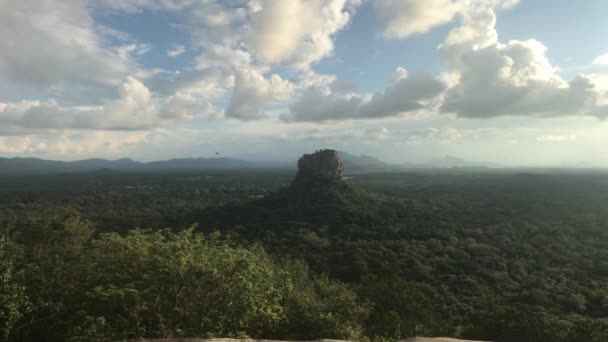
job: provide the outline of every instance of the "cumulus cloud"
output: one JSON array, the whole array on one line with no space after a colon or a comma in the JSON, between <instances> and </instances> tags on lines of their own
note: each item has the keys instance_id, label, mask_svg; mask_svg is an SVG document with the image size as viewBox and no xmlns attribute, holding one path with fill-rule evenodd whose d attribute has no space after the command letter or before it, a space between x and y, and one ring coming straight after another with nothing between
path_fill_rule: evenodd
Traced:
<instances>
[{"instance_id":1,"label":"cumulus cloud","mask_svg":"<svg viewBox=\"0 0 608 342\"><path fill-rule=\"evenodd\" d=\"M4 47L0 50L0 83L11 82L11 86L45 89L69 82L83 82L106 85L118 85L129 68L129 63L116 52L102 47L92 19L85 5L80 0L68 0L59 2L50 0L25 0L21 1L1 1L0 6L0 39Z\"/></svg>"},{"instance_id":2,"label":"cumulus cloud","mask_svg":"<svg viewBox=\"0 0 608 342\"><path fill-rule=\"evenodd\" d=\"M102 106L63 106L52 100L46 101L24 101L13 103L0 103L0 124L22 129L26 132L45 130L77 129L98 130L145 130L157 127L164 119L188 119L192 117L193 105L191 99L180 94L165 98L156 98L145 85L133 77L128 77L118 89L119 98L105 102Z\"/></svg>"},{"instance_id":3,"label":"cumulus cloud","mask_svg":"<svg viewBox=\"0 0 608 342\"><path fill-rule=\"evenodd\" d=\"M252 58L250 53L242 48L216 44L211 44L204 47L205 52L196 59L196 68L200 70L215 68L233 71L238 68L253 68L252 63Z\"/></svg>"},{"instance_id":4,"label":"cumulus cloud","mask_svg":"<svg viewBox=\"0 0 608 342\"><path fill-rule=\"evenodd\" d=\"M259 119L265 116L260 109L264 104L276 99L286 99L292 90L292 85L287 81L275 74L266 80L263 75L252 69L241 69L236 72L234 91L225 112L226 117L247 120Z\"/></svg>"},{"instance_id":5,"label":"cumulus cloud","mask_svg":"<svg viewBox=\"0 0 608 342\"><path fill-rule=\"evenodd\" d=\"M51 155L70 159L85 158L93 155L99 157L111 157L123 156L135 148L138 144L147 142L148 138L148 133L144 132L121 132L103 131L87 132L87 134L81 134L69 131L64 131L60 133L5 137L0 136L0 153L5 154L21 156L25 154L38 155Z\"/></svg>"},{"instance_id":6,"label":"cumulus cloud","mask_svg":"<svg viewBox=\"0 0 608 342\"><path fill-rule=\"evenodd\" d=\"M437 49L448 68L448 72L456 80L446 93L441 108L442 112L455 113L459 116L466 117L485 118L506 115L526 115L547 116L570 115L599 115L597 106L600 94L593 80L585 75L578 75L570 80L563 80L556 67L552 65L546 56L546 49L543 44L535 40L500 42L495 31L496 17L492 6L473 8L463 15L462 25L451 31L444 44Z\"/></svg>"},{"instance_id":7,"label":"cumulus cloud","mask_svg":"<svg viewBox=\"0 0 608 342\"><path fill-rule=\"evenodd\" d=\"M163 73L162 77L151 76L146 79L146 83L151 90L165 96L169 96L178 93L188 93L211 101L223 96L228 92L228 88L233 87L234 83L234 78L231 72L218 68L209 68L201 70L193 69L187 69L182 71L171 73Z\"/></svg>"},{"instance_id":8,"label":"cumulus cloud","mask_svg":"<svg viewBox=\"0 0 608 342\"><path fill-rule=\"evenodd\" d=\"M372 0L385 38L406 38L452 22L456 24L437 51L447 68L440 76L398 68L386 88L364 94L349 78L347 67L341 69L340 77L315 72L315 64L333 55L336 34L348 27L362 0L64 0L0 1L0 90L0 153L51 153L55 155L125 153L135 144L145 144L161 136L166 145L174 144L173 154L213 136L213 149L225 144L226 136L252 137L249 141L272 141L266 146L276 146L276 139L315 147L328 141L367 144L448 144L476 139L483 134L471 129L478 121L459 120L467 129L405 127L429 119L456 123L455 117L537 116L576 115L608 116L608 82L605 75L580 75L565 79L548 59L544 44L534 40L500 42L495 27L497 9L514 5L517 0ZM138 41L136 36L93 20L108 15L146 15L150 11L170 11L177 23L165 23L181 37L157 46ZM536 132L526 138L530 142L572 141L570 134L555 134L560 130ZM153 68L143 55L149 52L166 59L173 70ZM211 129L197 121L203 118L237 119ZM195 121L188 129L193 133L185 140L182 121ZM169 57L185 56L184 63L173 63ZM593 62L604 64L604 54ZM438 113L455 113L448 119ZM187 46L171 44L188 41ZM529 120L509 118L499 120Z\"/></svg>"},{"instance_id":9,"label":"cumulus cloud","mask_svg":"<svg viewBox=\"0 0 608 342\"><path fill-rule=\"evenodd\" d=\"M129 61L133 57L140 57L144 55L149 52L152 48L150 44L137 44L130 44L119 46L117 49L117 53L120 59L124 61Z\"/></svg>"},{"instance_id":10,"label":"cumulus cloud","mask_svg":"<svg viewBox=\"0 0 608 342\"><path fill-rule=\"evenodd\" d=\"M311 64L331 54L334 48L333 35L345 27L351 16L350 10L356 5L353 1L341 0L286 0L282 1L262 0L260 8L253 14L253 32L250 40L256 55L262 62L270 64L286 63L295 65L302 68L306 68Z\"/></svg>"},{"instance_id":11,"label":"cumulus cloud","mask_svg":"<svg viewBox=\"0 0 608 342\"><path fill-rule=\"evenodd\" d=\"M402 68L398 68L395 73L394 79L384 91L369 95L345 94L317 87L309 87L300 98L289 106L289 113L281 117L287 121L323 121L357 119L384 118L418 110L425 108L429 102L441 94L445 89L444 83L428 74L420 72L410 75Z\"/></svg>"},{"instance_id":12,"label":"cumulus cloud","mask_svg":"<svg viewBox=\"0 0 608 342\"><path fill-rule=\"evenodd\" d=\"M383 33L386 38L403 38L412 35L426 32L432 28L446 23L452 20L460 10L461 5L459 1L447 0L432 0L423 2L415 0L375 0L374 5L378 15L385 23L385 28Z\"/></svg>"},{"instance_id":13,"label":"cumulus cloud","mask_svg":"<svg viewBox=\"0 0 608 342\"><path fill-rule=\"evenodd\" d=\"M126 42L134 41L134 39L129 33L112 28L112 27L100 24L95 24L95 30L102 38L107 39L114 39L119 41Z\"/></svg>"},{"instance_id":14,"label":"cumulus cloud","mask_svg":"<svg viewBox=\"0 0 608 342\"><path fill-rule=\"evenodd\" d=\"M595 58L594 57L593 64L598 65L608 65L608 53L605 53Z\"/></svg>"},{"instance_id":15,"label":"cumulus cloud","mask_svg":"<svg viewBox=\"0 0 608 342\"><path fill-rule=\"evenodd\" d=\"M357 85L354 81L339 79L334 80L329 86L332 92L339 93L351 93L357 90Z\"/></svg>"},{"instance_id":16,"label":"cumulus cloud","mask_svg":"<svg viewBox=\"0 0 608 342\"><path fill-rule=\"evenodd\" d=\"M273 67L278 65L305 72L310 72L310 65L332 54L334 47L334 35L346 27L356 7L360 6L360 0L296 0L274 1L270 0L248 1L218 1L212 0L197 4L188 9L189 22L188 26L193 36L193 43L203 50L198 59L197 68L216 67L220 65L226 67L251 68L261 72L267 72Z\"/></svg>"},{"instance_id":17,"label":"cumulus cloud","mask_svg":"<svg viewBox=\"0 0 608 342\"><path fill-rule=\"evenodd\" d=\"M147 10L164 10L173 11L183 16L184 26L192 36L193 49L201 51L194 61L194 74L220 72L228 82L219 83L224 91L232 91L232 96L224 111L226 117L247 120L264 117L261 107L277 99L281 99L286 87L285 82L278 76L270 76L276 66L289 70L291 82L288 87L301 89L314 85L325 85L335 78L330 75L317 75L309 66L333 54L335 34L345 28L356 8L361 4L361 0L287 0L283 1L263 0L237 0L229 1L211 0L207 1L139 0L122 1L102 0L93 4L94 8L135 13ZM166 52L171 57L182 54L185 47L177 46ZM161 80L149 81L153 88L157 82L165 87L175 83ZM168 79L189 78L180 76Z\"/></svg>"},{"instance_id":18,"label":"cumulus cloud","mask_svg":"<svg viewBox=\"0 0 608 342\"><path fill-rule=\"evenodd\" d=\"M160 11L160 10L171 11L175 11L182 10L191 6L196 1L190 0L89 0L90 5L96 8L132 14L141 12L145 10Z\"/></svg>"},{"instance_id":19,"label":"cumulus cloud","mask_svg":"<svg viewBox=\"0 0 608 342\"><path fill-rule=\"evenodd\" d=\"M466 14L471 8L482 6L488 7L490 6L507 8L516 4L520 0L427 0L423 1L417 0L374 0L373 3L377 14L384 24L383 35L387 38L404 38L416 34L424 33L435 27L446 24L454 19L454 17L460 14Z\"/></svg>"},{"instance_id":20,"label":"cumulus cloud","mask_svg":"<svg viewBox=\"0 0 608 342\"><path fill-rule=\"evenodd\" d=\"M489 117L503 115L578 115L595 101L596 91L593 82L587 77L579 75L567 82L562 80L545 62L544 56L536 53L545 49L536 41L513 42L503 45L494 45L464 54L459 71L460 81L447 92L441 109L445 112L452 112L469 117Z\"/></svg>"},{"instance_id":21,"label":"cumulus cloud","mask_svg":"<svg viewBox=\"0 0 608 342\"><path fill-rule=\"evenodd\" d=\"M182 54L186 51L186 49L184 45L176 45L167 51L167 55L170 57L176 57Z\"/></svg>"},{"instance_id":22,"label":"cumulus cloud","mask_svg":"<svg viewBox=\"0 0 608 342\"><path fill-rule=\"evenodd\" d=\"M576 135L543 135L535 139L539 142L544 142L542 143L549 142L559 142L576 140Z\"/></svg>"}]
</instances>

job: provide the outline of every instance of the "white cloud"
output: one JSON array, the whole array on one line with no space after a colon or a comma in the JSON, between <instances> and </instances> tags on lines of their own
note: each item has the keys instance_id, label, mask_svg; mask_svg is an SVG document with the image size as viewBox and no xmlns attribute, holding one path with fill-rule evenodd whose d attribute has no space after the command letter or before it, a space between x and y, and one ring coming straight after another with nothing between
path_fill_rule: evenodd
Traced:
<instances>
[{"instance_id":1,"label":"white cloud","mask_svg":"<svg viewBox=\"0 0 608 342\"><path fill-rule=\"evenodd\" d=\"M355 82L347 80L339 79L334 80L329 86L332 92L339 93L351 93L357 90L357 85Z\"/></svg>"},{"instance_id":2,"label":"white cloud","mask_svg":"<svg viewBox=\"0 0 608 342\"><path fill-rule=\"evenodd\" d=\"M444 0L429 0L424 2L415 0L376 0L373 3L379 16L385 23L385 28L383 33L386 38L403 38L415 34L425 33L432 28L447 23L452 20L457 13L461 10L461 5L462 1Z\"/></svg>"},{"instance_id":3,"label":"white cloud","mask_svg":"<svg viewBox=\"0 0 608 342\"><path fill-rule=\"evenodd\" d=\"M608 65L608 53L605 53L595 58L594 57L593 64L598 65Z\"/></svg>"},{"instance_id":4,"label":"white cloud","mask_svg":"<svg viewBox=\"0 0 608 342\"><path fill-rule=\"evenodd\" d=\"M563 80L556 67L552 65L546 56L546 47L536 40L499 42L495 28L496 19L493 7L479 7L464 13L462 25L452 30L444 43L438 50L448 69L454 82L445 95L441 110L464 117L485 118L506 115L525 115L548 116L571 115L602 115L598 103L601 95L591 77L584 75L578 75L570 80Z\"/></svg>"},{"instance_id":5,"label":"white cloud","mask_svg":"<svg viewBox=\"0 0 608 342\"><path fill-rule=\"evenodd\" d=\"M301 68L307 68L310 64L330 55L334 49L333 35L345 27L351 16L350 11L356 4L346 0L286 0L282 1L262 0L260 9L253 14L253 27L252 36L250 40L257 58L264 63L273 64L285 63L294 65Z\"/></svg>"},{"instance_id":6,"label":"white cloud","mask_svg":"<svg viewBox=\"0 0 608 342\"><path fill-rule=\"evenodd\" d=\"M292 90L292 85L287 81L275 74L270 77L270 79L265 79L263 75L252 69L239 69L236 74L233 94L229 104L225 112L226 117L247 120L259 119L265 116L261 109L262 106L273 100L285 100Z\"/></svg>"},{"instance_id":7,"label":"white cloud","mask_svg":"<svg viewBox=\"0 0 608 342\"><path fill-rule=\"evenodd\" d=\"M398 69L385 89L363 94L346 75L317 74L312 66L333 55L336 35L347 27L361 0L64 0L0 1L0 88L3 92L0 105L0 153L62 156L121 155L138 152L157 160L161 149L166 157L226 149L255 152L265 157L268 150L281 150L285 154L332 145L344 148L371 148L400 159L400 154L425 153L459 145L464 155L471 148L497 155L495 148L501 138L505 144L518 140L519 145L550 149L552 145L537 142L564 142L559 149L585 141L585 129L564 133L556 126L529 133L500 136L505 131L481 132L479 120L460 120L456 117L520 116L496 118L492 121L523 127L534 117L578 115L608 117L608 83L606 75L581 75L565 79L547 57L545 45L535 40L500 42L495 27L497 9L512 6L515 0L370 0L380 19L385 39L405 38L450 23L457 25L437 50L447 69L438 76ZM132 35L93 21L100 16L117 14L129 19L128 15L147 15L149 11L172 11L168 16L179 19L170 25L188 46L166 44L149 46ZM149 52L170 57L184 56L183 63L166 63L179 70L149 68L137 63L151 61L140 57ZM585 121L581 117L534 121L540 126L559 120ZM205 126L203 119L238 119ZM600 125L590 117L587 125ZM440 115L441 110L456 115Z\"/></svg>"},{"instance_id":8,"label":"white cloud","mask_svg":"<svg viewBox=\"0 0 608 342\"><path fill-rule=\"evenodd\" d=\"M103 131L87 132L87 134L81 134L69 130L65 130L51 134L42 134L22 136L4 137L0 136L0 153L4 154L21 156L25 155L46 156L51 156L54 158L71 159L86 158L91 156L113 158L123 156L131 151L139 144L145 143L149 134L145 132L107 132Z\"/></svg>"},{"instance_id":9,"label":"white cloud","mask_svg":"<svg viewBox=\"0 0 608 342\"><path fill-rule=\"evenodd\" d=\"M0 153L7 154L20 154L26 152L31 144L31 137L29 140L23 137L19 136L0 136Z\"/></svg>"},{"instance_id":10,"label":"white cloud","mask_svg":"<svg viewBox=\"0 0 608 342\"><path fill-rule=\"evenodd\" d=\"M384 118L418 110L428 107L428 102L434 99L444 91L445 85L439 80L425 73L415 73L410 75L402 68L398 68L392 81L383 92L370 95L344 94L340 92L333 92L328 88L311 87L306 90L301 97L289 106L289 113L281 117L287 121L323 121L357 119Z\"/></svg>"},{"instance_id":11,"label":"white cloud","mask_svg":"<svg viewBox=\"0 0 608 342\"><path fill-rule=\"evenodd\" d=\"M68 0L59 2L50 0L24 0L22 1L3 1L0 5L0 40L2 44L0 51L0 84L10 82L11 87L46 89L52 88L56 90L60 87L67 88L69 83L82 82L106 86L119 84L130 68L129 62L119 57L117 53L101 46L100 40L96 34L93 21L84 4L78 0ZM69 90L76 93L78 88Z\"/></svg>"},{"instance_id":12,"label":"white cloud","mask_svg":"<svg viewBox=\"0 0 608 342\"><path fill-rule=\"evenodd\" d=\"M187 120L192 118L194 109L198 103L194 101L193 97L179 93L166 99L155 97L145 85L133 77L128 77L118 89L119 95L117 99L107 101L101 106L63 106L52 100L43 102L39 101L26 101L0 104L0 124L23 129L23 133L42 130L77 129L98 130L148 130L160 125L166 120Z\"/></svg>"},{"instance_id":13,"label":"white cloud","mask_svg":"<svg viewBox=\"0 0 608 342\"><path fill-rule=\"evenodd\" d=\"M127 62L133 57L140 57L144 55L149 52L152 48L150 44L137 44L132 44L124 45L117 47L117 54L123 61Z\"/></svg>"},{"instance_id":14,"label":"white cloud","mask_svg":"<svg viewBox=\"0 0 608 342\"><path fill-rule=\"evenodd\" d=\"M187 69L183 71L171 73L165 73L160 77L152 76L146 79L146 84L155 92L157 92L163 96L169 96L178 93L187 93L199 97L204 98L210 101L220 98L228 93L229 89L234 86L234 78L231 72L217 68L209 68L201 70L196 70Z\"/></svg>"},{"instance_id":15,"label":"white cloud","mask_svg":"<svg viewBox=\"0 0 608 342\"><path fill-rule=\"evenodd\" d=\"M520 0L427 0L423 1L417 0L374 0L373 4L379 17L384 23L384 28L383 35L387 38L404 38L416 34L424 33L435 27L443 25L453 20L455 16L466 14L471 8L480 7L500 7L507 8L516 4Z\"/></svg>"},{"instance_id":16,"label":"white cloud","mask_svg":"<svg viewBox=\"0 0 608 342\"><path fill-rule=\"evenodd\" d=\"M248 51L240 48L230 46L215 44L210 44L209 46L205 46L205 52L197 58L196 68L200 70L210 68L218 68L232 71L236 68L244 68L242 67L253 68L251 55Z\"/></svg>"},{"instance_id":17,"label":"white cloud","mask_svg":"<svg viewBox=\"0 0 608 342\"><path fill-rule=\"evenodd\" d=\"M329 74L318 74L311 70L303 70L293 77L293 81L295 88L300 89L306 89L310 87L331 87L332 83L336 82L336 76Z\"/></svg>"},{"instance_id":18,"label":"white cloud","mask_svg":"<svg viewBox=\"0 0 608 342\"><path fill-rule=\"evenodd\" d=\"M186 49L184 45L176 45L167 51L167 56L172 57L176 57L182 54L186 51Z\"/></svg>"},{"instance_id":19,"label":"white cloud","mask_svg":"<svg viewBox=\"0 0 608 342\"><path fill-rule=\"evenodd\" d=\"M138 58L149 52L154 46L138 42L129 34L94 22L90 7L117 10L124 4L126 12L132 9L179 9L173 5L186 6L185 2L156 1L108 2L87 3L83 0L25 0L20 1L0 1L0 39L4 47L0 50L0 87L22 96L16 98L12 94L0 100L7 103L0 103L0 135L19 135L40 134L67 129L106 130L148 130L197 117L214 116L219 110L210 102L225 93L230 83L226 72L190 70L169 76L166 70L145 69L137 63Z\"/></svg>"},{"instance_id":20,"label":"white cloud","mask_svg":"<svg viewBox=\"0 0 608 342\"><path fill-rule=\"evenodd\" d=\"M267 71L269 66L282 65L299 69L306 69L312 64L330 55L334 48L334 35L345 27L349 21L354 10L361 2L352 0L286 0L282 1L261 0L257 1L208 1L189 8L191 18L189 27L192 31L194 43L204 50L200 58L207 66L210 59L218 60L214 57L230 57L222 62L225 67L235 60L243 66L243 62L247 62L249 68L255 68L262 71Z\"/></svg>"},{"instance_id":21,"label":"white cloud","mask_svg":"<svg viewBox=\"0 0 608 342\"><path fill-rule=\"evenodd\" d=\"M219 110L204 96L199 95L187 89L183 92L179 91L165 99L165 109L160 113L160 117L164 119L176 121L192 120L197 117L215 118L219 117Z\"/></svg>"},{"instance_id":22,"label":"white cloud","mask_svg":"<svg viewBox=\"0 0 608 342\"><path fill-rule=\"evenodd\" d=\"M281 94L286 92L281 88L299 89L314 85L325 85L334 80L333 75L318 75L310 69L311 65L332 54L334 47L334 35L347 25L353 12L362 2L357 0L288 0L282 1L260 0L239 0L227 1L211 0L202 2L192 1L181 2L170 0L134 0L126 1L104 0L93 4L95 8L136 13L145 10L164 10L175 11L184 17L184 27L192 36L193 49L202 51L194 60L194 71L189 69L188 73L201 74L221 73L224 79L216 87L218 93L233 91L225 111L226 117L248 120L264 117L262 107L281 99ZM161 85L163 94L173 94L178 91L183 93L182 89L170 88L177 86L180 81L196 77L181 76L168 78L172 81L150 79L151 88ZM288 68L292 82L288 85L276 74L265 81L263 75L272 75L275 67ZM177 46L167 52L170 57L183 53L184 47Z\"/></svg>"},{"instance_id":23,"label":"white cloud","mask_svg":"<svg viewBox=\"0 0 608 342\"><path fill-rule=\"evenodd\" d=\"M119 41L128 42L134 40L132 36L127 33L102 24L95 24L95 30L101 37L115 39Z\"/></svg>"},{"instance_id":24,"label":"white cloud","mask_svg":"<svg viewBox=\"0 0 608 342\"><path fill-rule=\"evenodd\" d=\"M185 9L191 6L196 1L190 0L87 0L92 7L102 9L107 9L120 12L125 12L131 14L138 13L144 10L161 11L161 10L168 11L176 11Z\"/></svg>"},{"instance_id":25,"label":"white cloud","mask_svg":"<svg viewBox=\"0 0 608 342\"><path fill-rule=\"evenodd\" d=\"M535 139L539 142L559 142L576 140L576 135L543 135Z\"/></svg>"}]
</instances>

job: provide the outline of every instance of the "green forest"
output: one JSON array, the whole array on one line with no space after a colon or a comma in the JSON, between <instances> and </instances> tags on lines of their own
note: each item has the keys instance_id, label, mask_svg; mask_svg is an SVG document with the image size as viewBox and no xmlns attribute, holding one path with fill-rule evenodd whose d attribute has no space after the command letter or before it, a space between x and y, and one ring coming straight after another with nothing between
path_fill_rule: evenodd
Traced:
<instances>
[{"instance_id":1,"label":"green forest","mask_svg":"<svg viewBox=\"0 0 608 342\"><path fill-rule=\"evenodd\" d=\"M603 342L608 340L608 174L597 172L562 172L549 170L467 171L442 171L354 174L340 184L292 183L293 171L259 171L143 173L105 171L91 173L1 177L0 187L0 339L8 341L116 341L147 337L241 337L299 340L326 338L385 342L413 336L443 336L504 342L512 341Z\"/></svg>"}]
</instances>

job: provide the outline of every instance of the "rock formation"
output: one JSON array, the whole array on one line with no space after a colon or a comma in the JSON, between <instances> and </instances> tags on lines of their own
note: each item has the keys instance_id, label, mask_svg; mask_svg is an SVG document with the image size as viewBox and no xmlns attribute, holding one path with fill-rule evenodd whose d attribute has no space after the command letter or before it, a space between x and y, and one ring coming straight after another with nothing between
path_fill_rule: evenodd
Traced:
<instances>
[{"instance_id":1,"label":"rock formation","mask_svg":"<svg viewBox=\"0 0 608 342\"><path fill-rule=\"evenodd\" d=\"M339 182L342 178L344 169L342 161L339 154L336 150L324 149L311 154L304 154L298 161L298 173L295 180L303 180L303 179L320 181L333 183L334 182Z\"/></svg>"}]
</instances>

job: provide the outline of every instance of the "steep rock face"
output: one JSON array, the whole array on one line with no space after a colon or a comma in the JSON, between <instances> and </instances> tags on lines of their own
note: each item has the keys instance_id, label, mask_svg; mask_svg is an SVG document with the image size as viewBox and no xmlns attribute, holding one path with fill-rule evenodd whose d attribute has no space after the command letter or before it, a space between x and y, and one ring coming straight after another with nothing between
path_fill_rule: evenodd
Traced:
<instances>
[{"instance_id":1,"label":"steep rock face","mask_svg":"<svg viewBox=\"0 0 608 342\"><path fill-rule=\"evenodd\" d=\"M312 179L330 182L339 182L342 178L344 169L342 161L338 152L334 150L327 149L323 150L319 150L312 154L304 154L298 161L298 166L299 170L296 179Z\"/></svg>"}]
</instances>

